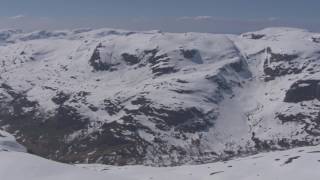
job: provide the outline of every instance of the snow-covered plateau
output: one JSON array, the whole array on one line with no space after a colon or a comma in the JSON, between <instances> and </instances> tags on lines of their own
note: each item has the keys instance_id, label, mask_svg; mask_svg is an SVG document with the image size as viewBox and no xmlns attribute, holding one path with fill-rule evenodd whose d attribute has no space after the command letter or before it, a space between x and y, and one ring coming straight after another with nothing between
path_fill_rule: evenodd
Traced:
<instances>
[{"instance_id":1,"label":"snow-covered plateau","mask_svg":"<svg viewBox=\"0 0 320 180\"><path fill-rule=\"evenodd\" d=\"M235 35L192 33L167 33L159 31L149 31L141 32L107 29L82 29L70 31L40 31L27 33L17 30L0 30L0 125L2 129L14 135L29 153L61 162L72 163L94 163L114 165L140 165L167 166L210 163L258 153L316 145L320 145L320 34L293 28L270 28L259 31ZM304 162L313 158L307 173L319 164L312 153L305 153L305 159L301 158L292 162L301 162L294 165L280 165L286 161L281 152L296 152L292 150L266 154L254 161L250 158L243 159L244 165L237 167L241 161L231 160L239 172L246 166L250 167L245 172L253 170L255 162L261 162L259 167L267 168L269 174L279 167L285 172L294 171L290 166L297 168L304 167ZM208 169L206 165L194 166L201 172L207 172L202 176L228 178L227 173L208 174L221 171L234 171L224 167L222 163L215 163ZM21 159L45 160L30 155L12 152L2 152L1 159L16 155ZM172 168L173 176L189 176L182 173L189 166ZM128 173L138 167L134 166L127 171ZM164 169L154 169L155 173ZM282 160L274 161L275 156ZM1 171L6 166L1 164ZM253 179L258 174L251 174Z\"/></svg>"}]
</instances>

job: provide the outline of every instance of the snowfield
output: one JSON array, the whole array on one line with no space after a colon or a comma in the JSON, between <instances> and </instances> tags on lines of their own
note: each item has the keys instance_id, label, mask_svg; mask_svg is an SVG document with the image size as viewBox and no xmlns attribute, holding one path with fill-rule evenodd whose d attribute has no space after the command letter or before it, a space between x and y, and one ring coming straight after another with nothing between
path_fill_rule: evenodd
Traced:
<instances>
[{"instance_id":1,"label":"snowfield","mask_svg":"<svg viewBox=\"0 0 320 180\"><path fill-rule=\"evenodd\" d=\"M257 154L252 156L237 158L231 160L219 162L200 165L187 165L175 167L160 167L134 166L111 166L95 164L88 165L88 164L69 165L55 162L22 152L13 151L6 149L1 144L0 159L0 179L11 180L105 180L164 180L175 180L179 179L188 180L210 180L214 179L223 180L268 180L272 179L277 180L318 180L320 176L319 168L320 170L320 146L297 148L290 150ZM1 132L4 136L0 136L0 143L4 141L9 142L6 137L9 136L11 144L17 144L9 134Z\"/></svg>"},{"instance_id":2,"label":"snowfield","mask_svg":"<svg viewBox=\"0 0 320 180\"><path fill-rule=\"evenodd\" d=\"M24 153L14 152L0 152L0 156L1 160L0 165L0 178L8 180L58 180L87 180L85 179L98 180L109 179L122 180L121 175L120 174L115 176L111 175L106 176L106 175L92 171L78 168L73 166L55 162L51 161L32 155ZM129 178L123 178L124 180Z\"/></svg>"},{"instance_id":3,"label":"snowfield","mask_svg":"<svg viewBox=\"0 0 320 180\"><path fill-rule=\"evenodd\" d=\"M113 179L122 180L120 175L115 176L111 175L106 176L105 174L99 173L92 171L78 168L71 165L64 164L52 161L26 153L26 149L21 145L16 142L14 137L10 134L4 131L0 131L0 179L7 180L67 180L81 180L90 179L94 180ZM123 178L125 180L128 178Z\"/></svg>"},{"instance_id":4,"label":"snowfield","mask_svg":"<svg viewBox=\"0 0 320 180\"><path fill-rule=\"evenodd\" d=\"M308 180L316 180L320 178L320 173L318 170L320 167L320 146L308 147L294 149L285 151L262 153L255 155L221 162L189 166L186 165L177 167L159 168L140 166L128 166L120 167L97 165L80 165L80 167L85 167L99 171L104 172L108 175L124 175L130 179L135 180L147 180L151 179L156 180L161 180L165 179L170 180L175 180L179 179L188 180L248 180L299 180L303 179Z\"/></svg>"}]
</instances>

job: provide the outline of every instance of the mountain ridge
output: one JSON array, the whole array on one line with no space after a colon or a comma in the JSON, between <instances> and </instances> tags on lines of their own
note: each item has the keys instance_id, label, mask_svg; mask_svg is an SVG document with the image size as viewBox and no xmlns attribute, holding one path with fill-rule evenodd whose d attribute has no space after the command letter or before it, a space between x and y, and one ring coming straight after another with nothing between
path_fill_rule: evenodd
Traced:
<instances>
[{"instance_id":1,"label":"mountain ridge","mask_svg":"<svg viewBox=\"0 0 320 180\"><path fill-rule=\"evenodd\" d=\"M259 31L238 35L217 35L206 33L167 33L159 31L149 31L143 32L103 29L97 30L51 31L40 31L28 33L5 31L7 35L0 35L1 70L0 81L0 121L2 128L16 135L19 142L26 146L30 152L52 159L64 162L80 162L118 164L176 165L190 163L202 163L250 153L318 144L320 127L319 96L320 45L317 41L319 34L293 28L270 28ZM298 96L302 92L307 92L308 96Z\"/></svg>"}]
</instances>

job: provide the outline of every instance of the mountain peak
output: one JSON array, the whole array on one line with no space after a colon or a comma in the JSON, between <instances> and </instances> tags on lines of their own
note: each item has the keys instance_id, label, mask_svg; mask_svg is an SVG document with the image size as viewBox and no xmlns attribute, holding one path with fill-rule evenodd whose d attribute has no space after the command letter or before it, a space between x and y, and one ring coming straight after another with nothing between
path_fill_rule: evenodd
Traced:
<instances>
[{"instance_id":1,"label":"mountain peak","mask_svg":"<svg viewBox=\"0 0 320 180\"><path fill-rule=\"evenodd\" d=\"M16 133L18 141L35 154L65 162L79 162L121 164L175 165L189 163L202 163L262 151L290 148L305 145L314 145L318 143L319 125L318 121L319 93L318 94L320 46L317 38L318 34L292 28L270 28L261 31L246 33L239 36L203 33L164 33L157 31L147 31L141 32L111 29L60 31L39 31L14 35L4 42L0 49L2 56L0 67L0 104L2 108L0 125L5 126L10 133Z\"/></svg>"}]
</instances>

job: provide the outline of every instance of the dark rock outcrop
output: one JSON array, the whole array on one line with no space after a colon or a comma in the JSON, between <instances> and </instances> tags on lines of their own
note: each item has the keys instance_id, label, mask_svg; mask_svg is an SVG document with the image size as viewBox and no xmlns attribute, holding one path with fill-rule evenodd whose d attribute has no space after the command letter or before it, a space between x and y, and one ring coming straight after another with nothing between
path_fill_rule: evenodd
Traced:
<instances>
[{"instance_id":1,"label":"dark rock outcrop","mask_svg":"<svg viewBox=\"0 0 320 180\"><path fill-rule=\"evenodd\" d=\"M287 92L285 97L284 102L295 103L301 102L304 101L309 101L315 99L316 99L320 100L320 80L301 80L294 83Z\"/></svg>"},{"instance_id":2,"label":"dark rock outcrop","mask_svg":"<svg viewBox=\"0 0 320 180\"><path fill-rule=\"evenodd\" d=\"M140 62L140 58L135 55L130 54L126 53L123 53L122 56L123 60L129 65L134 65Z\"/></svg>"},{"instance_id":3,"label":"dark rock outcrop","mask_svg":"<svg viewBox=\"0 0 320 180\"><path fill-rule=\"evenodd\" d=\"M278 77L291 74L296 74L300 73L306 68L307 64L301 67L300 63L295 61L299 56L295 54L281 54L273 53L270 47L266 49L269 57L271 58L267 58L264 62L264 72L266 76L265 80L267 81L272 80Z\"/></svg>"},{"instance_id":4,"label":"dark rock outcrop","mask_svg":"<svg viewBox=\"0 0 320 180\"><path fill-rule=\"evenodd\" d=\"M266 36L263 34L257 34L252 33L248 34L245 34L242 36L250 39L258 40L263 38L264 37Z\"/></svg>"}]
</instances>

